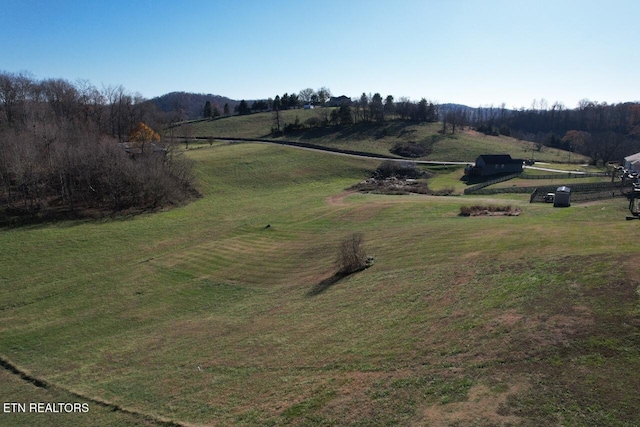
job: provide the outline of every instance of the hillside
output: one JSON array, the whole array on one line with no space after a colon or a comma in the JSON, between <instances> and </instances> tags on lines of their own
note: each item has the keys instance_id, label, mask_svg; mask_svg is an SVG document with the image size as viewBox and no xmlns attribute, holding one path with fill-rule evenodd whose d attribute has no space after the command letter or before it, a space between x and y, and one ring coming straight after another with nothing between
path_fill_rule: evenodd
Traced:
<instances>
[{"instance_id":1,"label":"hillside","mask_svg":"<svg viewBox=\"0 0 640 427\"><path fill-rule=\"evenodd\" d=\"M424 150L425 154L414 158L418 160L451 161L462 161L473 162L480 154L510 154L513 158L534 159L540 161L566 163L570 157L573 163L583 163L587 161L586 157L554 148L544 147L539 151L534 143L503 136L489 136L465 128L452 134L450 129L445 136L438 132L442 129L442 123L417 123L409 121L394 120L380 123L359 123L343 126L314 127L291 131L277 139L310 143L336 148L393 156L391 150L398 145L413 147L417 146ZM270 138L274 120L273 113L259 113L242 116L236 116L187 124L189 130L184 129L176 131L196 137L211 137ZM330 115L330 108L322 108L313 110L289 110L281 112L282 126L298 122L303 125L324 119Z\"/></svg>"},{"instance_id":2,"label":"hillside","mask_svg":"<svg viewBox=\"0 0 640 427\"><path fill-rule=\"evenodd\" d=\"M637 281L634 276L640 255L637 245L616 244L616 235L637 241L640 231L635 221L625 221L627 200L615 199L557 210L546 204L529 204L527 195L480 197L383 196L347 193L345 189L369 175L379 162L263 144L215 144L186 151L196 163L201 200L168 211L122 219L60 223L1 230L0 235L0 357L32 376L47 381L48 391L3 370L0 389L7 402L53 400L89 402L91 416L12 413L0 415L0 425L43 426L126 425L242 425L246 426L509 425L635 425L640 400L636 372L640 367ZM336 249L353 232L363 233L365 251L376 259L372 267L327 286L335 270ZM508 204L522 210L518 217L461 218L458 214L462 205Z\"/></svg>"},{"instance_id":3,"label":"hillside","mask_svg":"<svg viewBox=\"0 0 640 427\"><path fill-rule=\"evenodd\" d=\"M161 96L154 98L149 101L153 104L161 111L167 113L173 113L181 109L183 115L182 119L195 119L203 117L203 109L206 102L210 100L212 108L217 107L222 114L225 103L228 103L231 111L240 102L223 96L208 94L200 94L184 92L172 92Z\"/></svg>"}]
</instances>

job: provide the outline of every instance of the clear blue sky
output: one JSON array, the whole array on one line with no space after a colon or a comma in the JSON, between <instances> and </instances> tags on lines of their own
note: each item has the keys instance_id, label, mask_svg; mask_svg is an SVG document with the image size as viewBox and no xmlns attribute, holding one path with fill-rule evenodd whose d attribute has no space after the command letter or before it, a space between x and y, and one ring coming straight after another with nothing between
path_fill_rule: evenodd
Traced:
<instances>
[{"instance_id":1,"label":"clear blue sky","mask_svg":"<svg viewBox=\"0 0 640 427\"><path fill-rule=\"evenodd\" d=\"M530 107L533 100L559 101L572 108L583 98L603 102L640 101L640 0L539 0L255 0L166 1L162 0L0 0L0 70L9 72L30 71L36 79L57 77L73 81L84 78L97 86L118 85L149 98L176 90L224 95L234 99L257 99L325 86L335 95L358 97L362 92L418 99L423 97L439 103L452 102L473 106L505 103L507 107Z\"/></svg>"}]
</instances>

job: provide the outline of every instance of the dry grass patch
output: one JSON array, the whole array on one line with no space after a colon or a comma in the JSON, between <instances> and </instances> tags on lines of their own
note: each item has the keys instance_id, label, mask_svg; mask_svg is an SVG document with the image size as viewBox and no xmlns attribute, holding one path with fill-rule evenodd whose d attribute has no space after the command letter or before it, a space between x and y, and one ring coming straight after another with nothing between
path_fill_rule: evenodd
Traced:
<instances>
[{"instance_id":1,"label":"dry grass patch","mask_svg":"<svg viewBox=\"0 0 640 427\"><path fill-rule=\"evenodd\" d=\"M461 402L455 402L444 405L438 404L429 406L423 409L421 419L413 425L426 425L434 427L460 425L489 426L495 427L502 426L522 425L524 420L518 416L502 414L502 408L506 405L507 397L518 393L527 388L527 383L524 381L512 383L495 391L485 385L479 384L470 388L467 401Z\"/></svg>"}]
</instances>

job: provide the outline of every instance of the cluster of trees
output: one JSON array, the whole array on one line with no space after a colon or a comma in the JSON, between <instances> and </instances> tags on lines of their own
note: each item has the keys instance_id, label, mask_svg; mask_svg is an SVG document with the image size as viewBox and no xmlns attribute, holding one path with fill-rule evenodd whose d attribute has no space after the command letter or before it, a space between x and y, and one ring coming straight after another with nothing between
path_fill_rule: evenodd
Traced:
<instances>
[{"instance_id":1,"label":"cluster of trees","mask_svg":"<svg viewBox=\"0 0 640 427\"><path fill-rule=\"evenodd\" d=\"M383 98L378 92L372 95L364 93L358 98L352 99L347 98L332 102L331 92L324 88L315 93L311 89L301 91L299 95L290 95L276 96L271 103L271 109L274 114L274 124L271 131L275 134L281 134L282 128L279 111L301 105L298 101L293 104L289 102L282 103L282 99L289 100L301 100L314 106L314 101L323 106L339 107L327 112L319 113L319 118L311 118L305 124L291 123L284 126L284 130L308 127L323 127L331 125L348 125L360 122L381 122L397 118L404 120L410 120L420 122L434 122L438 120L438 110L437 105L422 98L418 103L402 97L397 103L391 94Z\"/></svg>"},{"instance_id":2,"label":"cluster of trees","mask_svg":"<svg viewBox=\"0 0 640 427\"><path fill-rule=\"evenodd\" d=\"M479 114L475 118L475 125L477 129L486 133L510 135L522 139L536 142L538 149L547 146L568 150L588 156L593 163L616 161L629 154L640 151L640 104L631 102L615 104L600 103L587 100L581 101L576 109L568 109L558 102L550 106L543 100L539 102L534 101L530 109L507 110L502 106L496 109L490 108L478 109Z\"/></svg>"},{"instance_id":3,"label":"cluster of trees","mask_svg":"<svg viewBox=\"0 0 640 427\"><path fill-rule=\"evenodd\" d=\"M273 98L264 99L252 101L250 106L249 102L243 99L239 104L234 107L234 112L240 115L245 115L258 112L273 111L277 111L300 108L306 105L312 105L325 106L331 97L331 92L327 87L322 87L316 91L310 88L301 90L298 94L294 93L285 93L281 96L277 95ZM204 105L204 118L215 118L216 116L211 114L207 114L207 104ZM226 110L228 103L225 106L225 116L229 115Z\"/></svg>"},{"instance_id":4,"label":"cluster of trees","mask_svg":"<svg viewBox=\"0 0 640 427\"><path fill-rule=\"evenodd\" d=\"M251 101L241 100L234 108L234 114L243 115L268 111L273 112L273 119L272 134L279 135L286 131L295 130L312 127L323 127L333 125L347 125L362 122L380 122L393 119L410 120L420 122L434 122L439 120L438 106L424 98L417 102L404 97L396 102L391 94L383 98L380 93L370 94L363 93L359 98L334 100L330 88L322 87L317 90L310 88L303 89L298 93L287 93L266 99ZM329 106L339 108L319 113L317 118L308 119L305 123L281 123L280 111L300 108L304 106L322 107ZM216 118L221 114L208 100L203 109L205 118ZM462 121L451 119L453 133L457 123ZM225 104L224 117L229 115L228 104Z\"/></svg>"},{"instance_id":5,"label":"cluster of trees","mask_svg":"<svg viewBox=\"0 0 640 427\"><path fill-rule=\"evenodd\" d=\"M190 165L170 144L160 144L160 135L151 129L163 127L163 116L139 95L130 93L121 86L104 87L100 90L85 81L73 83L60 79L37 80L25 73L0 72L0 206L15 214L29 213L78 212L88 209L119 210L133 207L145 208L183 201L193 192Z\"/></svg>"}]
</instances>

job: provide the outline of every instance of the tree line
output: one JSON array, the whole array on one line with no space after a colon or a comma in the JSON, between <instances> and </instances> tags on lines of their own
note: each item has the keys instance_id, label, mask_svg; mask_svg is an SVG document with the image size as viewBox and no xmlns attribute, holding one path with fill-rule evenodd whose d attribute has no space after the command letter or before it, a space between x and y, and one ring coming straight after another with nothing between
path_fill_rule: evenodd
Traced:
<instances>
[{"instance_id":1,"label":"tree line","mask_svg":"<svg viewBox=\"0 0 640 427\"><path fill-rule=\"evenodd\" d=\"M521 139L536 142L538 150L546 146L572 151L588 156L593 164L620 160L627 155L640 151L640 103L632 102L613 104L601 103L584 99L580 101L576 109L567 109L560 103L549 104L543 100L538 102L534 101L529 109L507 110L503 106L495 109L491 107L477 110L475 117L470 117L477 130L490 134L503 134Z\"/></svg>"},{"instance_id":2,"label":"tree line","mask_svg":"<svg viewBox=\"0 0 640 427\"><path fill-rule=\"evenodd\" d=\"M394 119L409 120L419 122L434 122L439 120L438 106L424 98L417 102L404 97L396 101L391 94L383 98L380 93L370 94L362 93L360 97L351 99L344 96L334 98L329 88L323 87L316 91L310 88L304 89L297 93L285 93L271 98L249 102L243 99L234 108L234 114L243 115L261 112L273 112L272 134L276 136L288 131L306 128L346 125L362 122L381 122ZM309 118L306 122L282 123L280 112L286 110L302 108L314 108L316 107L337 107L328 111L321 111L317 117ZM203 107L204 118L216 118L217 114L211 114L211 105L208 100Z\"/></svg>"},{"instance_id":3,"label":"tree line","mask_svg":"<svg viewBox=\"0 0 640 427\"><path fill-rule=\"evenodd\" d=\"M191 169L188 162L153 130L164 128L167 119L138 94L131 93L121 86L107 86L99 89L85 81L71 82L61 79L38 80L26 73L0 72L0 206L9 214L48 215L62 213L80 213L95 209L115 211L131 208L150 208L183 201L193 194Z\"/></svg>"}]
</instances>

